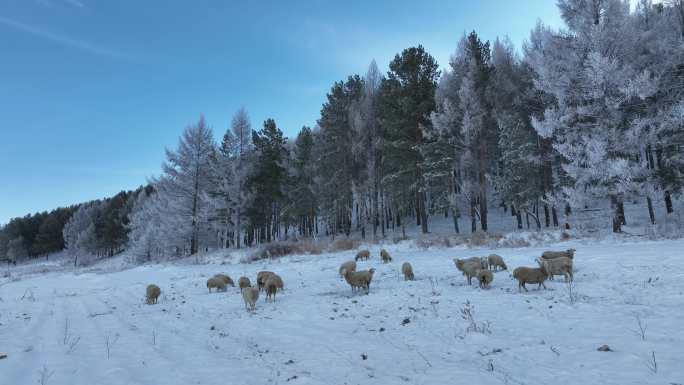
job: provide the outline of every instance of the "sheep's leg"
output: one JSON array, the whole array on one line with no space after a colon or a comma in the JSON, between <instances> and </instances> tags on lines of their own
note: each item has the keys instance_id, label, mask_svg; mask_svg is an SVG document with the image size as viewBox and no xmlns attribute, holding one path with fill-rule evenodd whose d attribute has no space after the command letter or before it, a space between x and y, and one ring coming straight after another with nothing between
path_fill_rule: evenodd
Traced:
<instances>
[{"instance_id":1,"label":"sheep's leg","mask_svg":"<svg viewBox=\"0 0 684 385\"><path fill-rule=\"evenodd\" d=\"M528 290L525 285L525 282L522 282L522 287L526 290L524 291L528 292Z\"/></svg>"}]
</instances>

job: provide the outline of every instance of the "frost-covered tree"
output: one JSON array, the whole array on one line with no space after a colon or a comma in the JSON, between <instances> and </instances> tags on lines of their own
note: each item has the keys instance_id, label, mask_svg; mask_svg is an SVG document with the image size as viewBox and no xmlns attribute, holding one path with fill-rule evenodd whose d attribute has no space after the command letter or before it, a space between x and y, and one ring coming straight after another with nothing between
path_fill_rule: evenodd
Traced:
<instances>
[{"instance_id":1,"label":"frost-covered tree","mask_svg":"<svg viewBox=\"0 0 684 385\"><path fill-rule=\"evenodd\" d=\"M150 187L138 194L130 214L128 227L129 231L129 248L137 263L141 263L165 256L166 253L173 251L174 244L168 244L162 229L163 229L162 213L166 211L161 197Z\"/></svg>"},{"instance_id":2,"label":"frost-covered tree","mask_svg":"<svg viewBox=\"0 0 684 385\"><path fill-rule=\"evenodd\" d=\"M192 255L198 253L201 240L207 240L209 227L207 213L204 208L207 203L205 197L212 187L212 161L215 155L215 146L212 131L206 124L204 117L200 116L199 120L195 125L189 126L185 129L180 139L176 150L166 149L166 161L162 164L163 175L153 181L154 188L165 203L162 207L161 226L169 241L180 242L178 246Z\"/></svg>"},{"instance_id":3,"label":"frost-covered tree","mask_svg":"<svg viewBox=\"0 0 684 385\"><path fill-rule=\"evenodd\" d=\"M28 256L28 251L23 237L19 235L19 237L9 240L6 253L7 257L8 263L12 263L16 265L17 261Z\"/></svg>"},{"instance_id":4,"label":"frost-covered tree","mask_svg":"<svg viewBox=\"0 0 684 385\"><path fill-rule=\"evenodd\" d=\"M478 219L483 232L487 230L489 174L496 164L497 148L497 128L488 94L490 88L493 69L490 62L491 56L489 42L482 42L474 31L460 40L459 46L450 63L451 71L440 83L439 97L440 102L438 112L432 116L432 120L446 140L450 142L454 150L452 163L454 168L453 173L458 179L453 182L459 186L454 191L460 190L461 194L468 202L471 220L471 230L475 232Z\"/></svg>"},{"instance_id":5,"label":"frost-covered tree","mask_svg":"<svg viewBox=\"0 0 684 385\"><path fill-rule=\"evenodd\" d=\"M498 154L496 172L492 173L492 182L497 193L505 205L509 205L517 220L518 228L522 228L522 213L526 215L528 226L530 216L535 220L537 228L541 228L541 223L539 210L540 200L545 198L544 194L547 188L542 178L543 168L541 157L543 144L531 124L531 115L540 107L538 95L533 91L532 77L530 69L519 61L515 54L512 44L508 39L497 39L492 46L492 60L493 72L488 97L492 106L492 112L496 122L498 133ZM544 208L547 228L550 224L549 209L545 204Z\"/></svg>"},{"instance_id":6,"label":"frost-covered tree","mask_svg":"<svg viewBox=\"0 0 684 385\"><path fill-rule=\"evenodd\" d=\"M382 221L383 228L381 233L385 234L384 221L380 219L382 192L382 161L383 139L378 113L378 101L379 89L383 78L374 59L370 64L363 81L363 88L359 99L351 104L352 150L352 155L354 160L353 185L353 192L356 209L357 224L361 229L362 238L366 238L366 224L372 224L374 237L377 237L377 230Z\"/></svg>"},{"instance_id":7,"label":"frost-covered tree","mask_svg":"<svg viewBox=\"0 0 684 385\"><path fill-rule=\"evenodd\" d=\"M92 203L82 204L65 225L63 229L63 237L66 248L74 257L74 265L78 264L79 255L95 252L97 247L97 240L94 233L95 229L95 223L99 214L99 202L90 202Z\"/></svg>"},{"instance_id":8,"label":"frost-covered tree","mask_svg":"<svg viewBox=\"0 0 684 385\"><path fill-rule=\"evenodd\" d=\"M235 192L235 243L238 250L241 246L241 231L248 200L248 192L246 186L247 178L250 172L250 162L252 155L253 146L252 139L252 131L250 119L246 109L241 107L233 117L231 124L232 133L235 139L235 145L232 165L234 178Z\"/></svg>"},{"instance_id":9,"label":"frost-covered tree","mask_svg":"<svg viewBox=\"0 0 684 385\"><path fill-rule=\"evenodd\" d=\"M618 0L565 0L559 2L562 16L569 28L569 33L556 33L549 30L538 31L536 46L542 49L528 50L525 57L537 74L536 87L556 97L556 105L547 108L542 119L533 121L536 130L542 137L552 137L554 149L563 157L563 169L571 181L564 189L565 197L573 207L587 206L591 200L609 197L614 211L612 222L614 231L619 232L625 221L623 200L635 191L635 179L642 167L635 160L635 152L627 144L625 133L632 123L629 119L628 112L633 94L633 79L639 79L641 74L634 69L629 61L631 50L630 37L629 4Z\"/></svg>"}]
</instances>

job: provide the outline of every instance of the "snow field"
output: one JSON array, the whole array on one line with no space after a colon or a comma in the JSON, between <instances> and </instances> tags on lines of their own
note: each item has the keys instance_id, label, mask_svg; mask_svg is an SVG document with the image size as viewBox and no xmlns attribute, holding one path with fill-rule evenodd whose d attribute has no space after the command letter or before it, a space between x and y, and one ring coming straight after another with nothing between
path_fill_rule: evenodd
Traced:
<instances>
[{"instance_id":1,"label":"snow field","mask_svg":"<svg viewBox=\"0 0 684 385\"><path fill-rule=\"evenodd\" d=\"M339 264L354 257L355 251L309 256L294 256L251 264L149 265L113 273L49 273L0 284L0 351L9 357L0 361L0 384L40 384L42 370L47 373L46 384L383 384L470 383L551 384L604 383L609 384L684 383L684 369L679 363L684 336L681 321L684 317L684 262L681 257L684 239L636 243L593 243L567 242L544 247L513 249L416 249L406 243L387 247L394 262L381 264L378 247L371 247L371 260L358 263L358 269L377 268L369 295L354 295L337 273ZM510 273L517 266L536 266L534 260L543 250L576 248L573 300L561 278L547 282L548 290L536 290L536 285L528 285L529 293L519 293ZM229 288L227 293L208 293L205 280L217 272L227 272L235 281L244 274L254 283L259 270L274 270L285 280L285 290L278 293L275 303L266 302L262 292L254 314L246 312L238 288ZM469 286L450 260L455 257L482 256L493 252L503 256L511 271L497 272L490 290ZM144 305L145 285L155 283L163 289L158 305ZM412 263L417 281L404 282L399 268L406 260ZM478 330L473 330L461 314L468 301ZM611 352L596 351L602 344L610 345ZM655 352L657 370L650 362ZM638 319L645 330L642 340Z\"/></svg>"}]
</instances>

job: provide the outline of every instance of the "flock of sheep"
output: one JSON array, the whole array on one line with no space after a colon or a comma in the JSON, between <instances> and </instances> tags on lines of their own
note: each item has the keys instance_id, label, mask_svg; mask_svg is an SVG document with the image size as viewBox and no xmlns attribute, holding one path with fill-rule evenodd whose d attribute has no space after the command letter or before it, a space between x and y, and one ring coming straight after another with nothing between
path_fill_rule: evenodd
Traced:
<instances>
[{"instance_id":1,"label":"flock of sheep","mask_svg":"<svg viewBox=\"0 0 684 385\"><path fill-rule=\"evenodd\" d=\"M539 267L519 267L513 270L513 276L518 282L519 291L526 290L525 283L538 284L538 288L545 287L544 282L548 279L552 279L556 275L564 275L566 280L573 280L573 264L575 248L564 251L544 251L541 257L536 259ZM453 258L457 269L463 273L470 286L473 277L477 279L480 287L484 289L489 287L494 278L493 272L507 270L507 266L502 257L496 254L492 254L486 257L473 257L465 259ZM266 300L274 301L277 291L283 289L284 285L282 278L274 272L262 271L257 274L257 287L253 287L249 278L244 276L240 277L238 282L247 311L254 311L261 290L266 291ZM368 294L375 270L371 268L367 270L357 271L357 261L362 260L370 260L370 250L362 250L357 253L355 259L342 263L339 269L339 275L350 285L353 292L363 289ZM233 280L226 274L217 274L207 280L206 285L209 291L226 291L227 285L234 286ZM161 291L157 285L151 284L146 288L146 304L156 304ZM405 280L415 280L412 266L408 261L402 264L401 270ZM392 261L390 254L383 248L380 252L380 258L383 263L388 263Z\"/></svg>"}]
</instances>

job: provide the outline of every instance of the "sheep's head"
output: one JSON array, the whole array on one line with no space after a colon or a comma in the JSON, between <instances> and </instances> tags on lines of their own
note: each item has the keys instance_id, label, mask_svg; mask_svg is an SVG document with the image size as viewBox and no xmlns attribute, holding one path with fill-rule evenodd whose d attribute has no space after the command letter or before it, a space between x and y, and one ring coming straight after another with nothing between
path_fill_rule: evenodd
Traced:
<instances>
[{"instance_id":1,"label":"sheep's head","mask_svg":"<svg viewBox=\"0 0 684 385\"><path fill-rule=\"evenodd\" d=\"M507 266L504 261L503 263L502 261L502 268L505 270L507 270Z\"/></svg>"},{"instance_id":2,"label":"sheep's head","mask_svg":"<svg viewBox=\"0 0 684 385\"><path fill-rule=\"evenodd\" d=\"M455 264L458 269L461 269L463 267L464 263L464 261L456 258L455 257L454 262Z\"/></svg>"},{"instance_id":3,"label":"sheep's head","mask_svg":"<svg viewBox=\"0 0 684 385\"><path fill-rule=\"evenodd\" d=\"M574 256L574 252L575 254L576 249L572 248L570 249L568 249L567 252L570 256L572 259Z\"/></svg>"},{"instance_id":4,"label":"sheep's head","mask_svg":"<svg viewBox=\"0 0 684 385\"><path fill-rule=\"evenodd\" d=\"M376 268L371 268L369 271L372 276L376 270L374 269Z\"/></svg>"}]
</instances>

